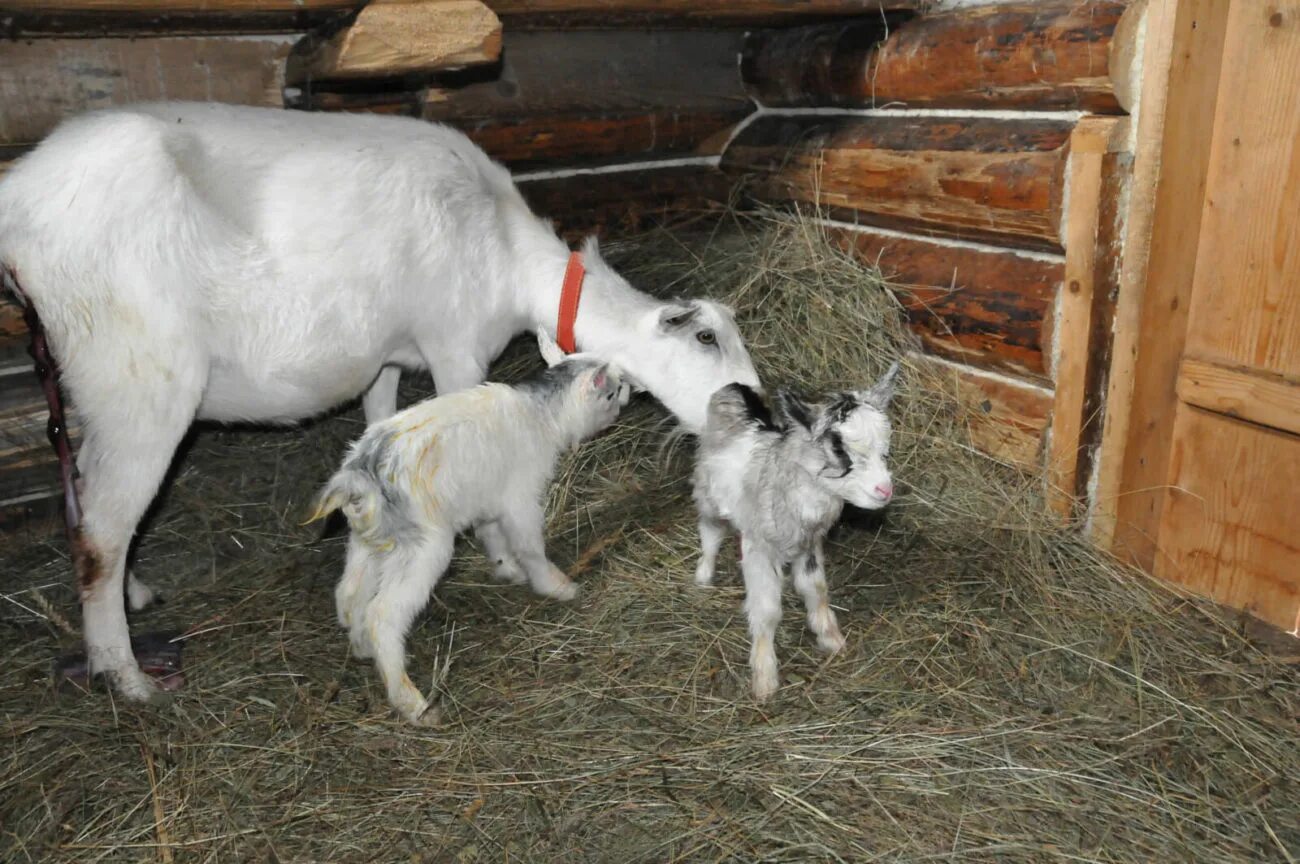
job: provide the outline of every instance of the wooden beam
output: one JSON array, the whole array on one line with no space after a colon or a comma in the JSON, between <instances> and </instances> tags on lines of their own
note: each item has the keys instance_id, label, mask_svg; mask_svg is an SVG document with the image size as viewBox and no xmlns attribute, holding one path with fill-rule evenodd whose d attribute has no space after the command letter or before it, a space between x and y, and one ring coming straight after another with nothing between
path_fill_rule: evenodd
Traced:
<instances>
[{"instance_id":1,"label":"wooden beam","mask_svg":"<svg viewBox=\"0 0 1300 864\"><path fill-rule=\"evenodd\" d=\"M1078 109L1111 114L1121 110L1108 64L1112 40L1127 4L1092 0L1051 0L1044 2L964 7L899 22L871 15L833 24L758 33L747 42L741 73L757 101L768 106L831 105L867 108L896 102L909 107L960 108Z\"/></svg>"},{"instance_id":2,"label":"wooden beam","mask_svg":"<svg viewBox=\"0 0 1300 864\"><path fill-rule=\"evenodd\" d=\"M501 54L501 22L480 0L371 0L349 26L323 40L311 36L296 47L288 71L288 80L294 84L307 80L352 79L416 75L492 62Z\"/></svg>"},{"instance_id":3,"label":"wooden beam","mask_svg":"<svg viewBox=\"0 0 1300 864\"><path fill-rule=\"evenodd\" d=\"M1030 472L1039 471L1044 433L1048 425L1052 402L1052 391L1006 376L995 375L917 354L913 359L917 369L934 380L932 385L955 394L963 411L972 444L976 449L1002 462Z\"/></svg>"},{"instance_id":4,"label":"wooden beam","mask_svg":"<svg viewBox=\"0 0 1300 864\"><path fill-rule=\"evenodd\" d=\"M47 0L3 0L0 4L4 13L0 18L0 34L7 38L24 38L48 36L94 36L160 34L175 36L190 33L298 32L339 22L362 7L366 0Z\"/></svg>"},{"instance_id":5,"label":"wooden beam","mask_svg":"<svg viewBox=\"0 0 1300 864\"><path fill-rule=\"evenodd\" d=\"M37 142L65 118L92 109L131 102L168 98L282 107L283 70L294 36L249 38L223 37L124 39L59 39L8 43L0 53L0 144Z\"/></svg>"},{"instance_id":6,"label":"wooden beam","mask_svg":"<svg viewBox=\"0 0 1300 864\"><path fill-rule=\"evenodd\" d=\"M720 215L725 209L731 193L731 181L723 174L711 166L681 166L675 167L633 169L598 174L584 173L535 179L521 178L517 184L525 199L538 215L554 220L558 228L567 239L574 240L588 233L604 235L630 232L654 225L673 224Z\"/></svg>"},{"instance_id":7,"label":"wooden beam","mask_svg":"<svg viewBox=\"0 0 1300 864\"><path fill-rule=\"evenodd\" d=\"M1059 223L1071 124L1065 121L874 117L762 116L741 132L724 154L722 165L731 174L748 178L752 193L767 200L794 201L824 206L837 215L865 223L1053 251L1060 251Z\"/></svg>"},{"instance_id":8,"label":"wooden beam","mask_svg":"<svg viewBox=\"0 0 1300 864\"><path fill-rule=\"evenodd\" d=\"M1201 408L1300 436L1300 382L1281 375L1247 367L1234 367L1219 363L1189 358L1182 362L1177 384L1177 393L1182 400Z\"/></svg>"},{"instance_id":9,"label":"wooden beam","mask_svg":"<svg viewBox=\"0 0 1300 864\"><path fill-rule=\"evenodd\" d=\"M1218 0L1152 0L1148 5L1140 101L1136 117L1133 178L1125 218L1127 225L1114 326L1114 344L1108 379L1091 522L1093 540L1150 570L1155 562L1155 538L1164 501L1172 435L1178 362L1183 352L1211 143L1216 98L1229 5Z\"/></svg>"},{"instance_id":10,"label":"wooden beam","mask_svg":"<svg viewBox=\"0 0 1300 864\"><path fill-rule=\"evenodd\" d=\"M1042 383L1049 382L1044 355L1044 329L1049 323L1051 303L1062 280L1063 263L1006 249L954 244L921 238L883 234L871 229L827 228L829 238L865 263L879 268L902 303L911 325L928 352L979 368L1004 372Z\"/></svg>"},{"instance_id":11,"label":"wooden beam","mask_svg":"<svg viewBox=\"0 0 1300 864\"><path fill-rule=\"evenodd\" d=\"M924 7L927 0L484 0L505 21L508 31L520 29L589 28L644 26L737 26L789 24L835 17L878 15L885 11L914 11Z\"/></svg>"},{"instance_id":12,"label":"wooden beam","mask_svg":"<svg viewBox=\"0 0 1300 864\"><path fill-rule=\"evenodd\" d=\"M1051 430L1051 443L1047 463L1047 484L1049 503L1063 518L1070 515L1079 491L1079 472L1089 379L1093 373L1094 304L1098 288L1097 279L1105 155L1119 145L1116 134L1122 126L1115 118L1083 118L1072 132L1068 206L1065 218L1065 286L1058 296L1054 346L1058 360L1054 368L1055 392Z\"/></svg>"}]
</instances>

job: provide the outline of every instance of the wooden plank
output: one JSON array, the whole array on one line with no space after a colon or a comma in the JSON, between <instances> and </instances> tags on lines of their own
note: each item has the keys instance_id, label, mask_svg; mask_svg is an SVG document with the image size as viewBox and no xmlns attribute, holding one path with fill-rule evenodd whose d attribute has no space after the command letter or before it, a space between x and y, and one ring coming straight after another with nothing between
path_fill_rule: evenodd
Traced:
<instances>
[{"instance_id":1,"label":"wooden plank","mask_svg":"<svg viewBox=\"0 0 1300 864\"><path fill-rule=\"evenodd\" d=\"M925 7L927 0L484 0L505 21L507 31L528 28L541 29L646 26L715 26L784 25L827 18L860 15L879 15L883 11L913 11Z\"/></svg>"},{"instance_id":2,"label":"wooden plank","mask_svg":"<svg viewBox=\"0 0 1300 864\"><path fill-rule=\"evenodd\" d=\"M203 0L42 0L2 0L3 13L0 17L0 34L9 39L51 36L93 36L161 34L174 36L193 33L217 34L259 32L300 32L337 23L364 6L364 0Z\"/></svg>"},{"instance_id":3,"label":"wooden plank","mask_svg":"<svg viewBox=\"0 0 1300 864\"><path fill-rule=\"evenodd\" d=\"M1125 215L1126 233L1114 325L1114 338L1091 519L1091 535L1098 544L1128 557L1146 570L1152 567L1168 466L1178 362L1183 352L1214 114L1209 108L1216 98L1228 6L1220 0L1151 0L1148 6L1141 93L1135 132L1133 177Z\"/></svg>"},{"instance_id":4,"label":"wooden plank","mask_svg":"<svg viewBox=\"0 0 1300 864\"><path fill-rule=\"evenodd\" d=\"M675 154L714 155L720 154L732 128L748 113L742 109L728 112L710 111L661 111L631 114L560 116L516 119L464 120L453 123L494 158L512 167L528 166L539 163L591 165L601 160L642 158Z\"/></svg>"},{"instance_id":5,"label":"wooden plank","mask_svg":"<svg viewBox=\"0 0 1300 864\"><path fill-rule=\"evenodd\" d=\"M864 223L1055 251L1060 249L1059 223L1071 124L1064 121L796 115L761 117L742 131L724 153L722 167L733 175L749 177L751 191L760 198L818 204Z\"/></svg>"},{"instance_id":6,"label":"wooden plank","mask_svg":"<svg viewBox=\"0 0 1300 864\"><path fill-rule=\"evenodd\" d=\"M717 216L724 212L731 193L731 182L723 173L710 166L680 166L619 171L597 174L585 173L530 179L525 175L518 179L518 186L525 199L538 215L552 219L566 239L573 240L587 233L606 235L630 232L657 224L674 224L700 218Z\"/></svg>"},{"instance_id":7,"label":"wooden plank","mask_svg":"<svg viewBox=\"0 0 1300 864\"><path fill-rule=\"evenodd\" d=\"M886 22L878 14L832 24L757 33L747 43L741 71L755 99L766 106L819 106L872 107L893 102L909 107L966 108L1076 109L1110 114L1121 111L1109 68L1110 47L1127 3L1090 0L1050 0L1046 2L967 6L903 21Z\"/></svg>"},{"instance_id":8,"label":"wooden plank","mask_svg":"<svg viewBox=\"0 0 1300 864\"><path fill-rule=\"evenodd\" d=\"M1044 357L1044 329L1063 274L1062 262L1002 249L938 242L923 238L883 234L873 230L828 227L828 237L864 262L880 269L898 295L912 326L929 353L981 368L1006 372L1040 382L1049 382Z\"/></svg>"},{"instance_id":9,"label":"wooden plank","mask_svg":"<svg viewBox=\"0 0 1300 864\"><path fill-rule=\"evenodd\" d=\"M1288 377L1300 377L1300 86L1300 0L1289 0L1257 8L1249 3L1234 3L1229 14L1218 110L1214 130L1189 315L1185 355L1199 359L1249 367Z\"/></svg>"},{"instance_id":10,"label":"wooden plank","mask_svg":"<svg viewBox=\"0 0 1300 864\"><path fill-rule=\"evenodd\" d=\"M373 0L365 6L351 25L323 39L311 35L296 47L288 68L287 79L295 83L310 79L351 79L420 74L492 62L501 54L501 21L480 0Z\"/></svg>"},{"instance_id":11,"label":"wooden plank","mask_svg":"<svg viewBox=\"0 0 1300 864\"><path fill-rule=\"evenodd\" d=\"M1178 481L1167 492L1160 528L1161 548L1168 553L1156 556L1155 575L1179 583L1233 607L1245 609L1281 628L1293 628L1300 613L1300 544L1296 530L1296 513L1300 498L1300 437L1250 425L1183 405L1177 411L1168 475Z\"/></svg>"},{"instance_id":12,"label":"wooden plank","mask_svg":"<svg viewBox=\"0 0 1300 864\"><path fill-rule=\"evenodd\" d=\"M1178 396L1184 401L1201 408L1300 436L1300 380L1248 367L1235 367L1188 358L1181 365L1177 386Z\"/></svg>"},{"instance_id":13,"label":"wooden plank","mask_svg":"<svg viewBox=\"0 0 1300 864\"><path fill-rule=\"evenodd\" d=\"M295 37L287 36L124 39L59 39L7 44L0 54L0 143L35 143L63 119L87 110L136 101L167 99L210 101L278 107L282 105L283 67Z\"/></svg>"},{"instance_id":14,"label":"wooden plank","mask_svg":"<svg viewBox=\"0 0 1300 864\"><path fill-rule=\"evenodd\" d=\"M932 379L931 385L954 392L964 412L972 444L976 449L1002 462L1032 472L1040 470L1044 434L1051 414L1052 394L1050 390L1006 376L995 375L922 355L913 355L918 371Z\"/></svg>"},{"instance_id":15,"label":"wooden plank","mask_svg":"<svg viewBox=\"0 0 1300 864\"><path fill-rule=\"evenodd\" d=\"M61 494L57 457L46 436L48 407L29 359L25 367L10 369L0 374L0 509L13 504ZM68 410L69 433L75 445L80 441L81 428L74 411Z\"/></svg>"}]
</instances>

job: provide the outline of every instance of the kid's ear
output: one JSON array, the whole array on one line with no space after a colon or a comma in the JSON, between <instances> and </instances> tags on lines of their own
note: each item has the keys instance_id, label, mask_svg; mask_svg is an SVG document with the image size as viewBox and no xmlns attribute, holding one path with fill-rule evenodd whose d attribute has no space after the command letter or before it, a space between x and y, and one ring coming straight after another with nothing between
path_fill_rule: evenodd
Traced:
<instances>
[{"instance_id":1,"label":"kid's ear","mask_svg":"<svg viewBox=\"0 0 1300 864\"><path fill-rule=\"evenodd\" d=\"M564 352L545 330L539 328L536 332L539 349L542 356L548 367L553 366L563 361L566 356Z\"/></svg>"}]
</instances>

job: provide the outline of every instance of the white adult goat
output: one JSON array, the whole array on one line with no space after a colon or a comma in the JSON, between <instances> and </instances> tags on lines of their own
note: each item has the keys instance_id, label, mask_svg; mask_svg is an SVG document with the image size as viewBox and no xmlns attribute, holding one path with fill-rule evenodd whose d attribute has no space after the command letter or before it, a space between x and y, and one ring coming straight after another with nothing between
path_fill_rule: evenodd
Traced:
<instances>
[{"instance_id":1,"label":"white adult goat","mask_svg":"<svg viewBox=\"0 0 1300 864\"><path fill-rule=\"evenodd\" d=\"M156 690L131 653L123 594L128 543L193 419L287 423L319 414L362 393L368 422L394 414L399 368L429 368L440 394L479 385L490 362L522 331L554 332L569 248L526 205L507 172L456 130L415 120L175 103L141 105L92 113L64 123L0 181L0 268L38 312L85 433L77 463L82 477L82 523L73 530L89 663L129 699L146 699ZM710 393L733 380L757 385L756 373L728 310L711 302L663 303L637 291L601 261L594 241L586 245L586 280L575 328L578 348L613 363L667 406L689 431L702 427ZM498 531L479 533L494 561L509 554ZM150 591L130 578L132 605L148 602Z\"/></svg>"}]
</instances>

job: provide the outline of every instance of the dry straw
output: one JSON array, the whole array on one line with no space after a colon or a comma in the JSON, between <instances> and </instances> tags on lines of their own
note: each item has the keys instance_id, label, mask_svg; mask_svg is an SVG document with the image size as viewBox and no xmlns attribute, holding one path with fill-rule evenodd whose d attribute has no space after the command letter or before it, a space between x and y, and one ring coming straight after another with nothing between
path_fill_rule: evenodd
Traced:
<instances>
[{"instance_id":1,"label":"dry straw","mask_svg":"<svg viewBox=\"0 0 1300 864\"><path fill-rule=\"evenodd\" d=\"M330 606L343 543L298 526L306 506L362 425L355 409L298 431L205 431L198 435L139 550L139 570L171 596L162 608L135 616L135 628L185 630L188 689L168 703L142 708L49 687L49 662L71 639L29 603L31 585L66 584L68 567L56 534L10 535L1 547L3 751L0 767L0 859L7 861L931 861L1293 861L1300 853L1296 667L1261 650L1228 618L1120 569L1050 520L1031 482L971 451L957 404L910 373L896 403L895 471L902 494L883 519L856 519L836 530L829 552L830 588L850 645L830 661L817 653L791 597L779 638L786 686L761 710L747 699L746 636L734 559L725 555L720 586L707 592L690 586L696 541L687 482L691 443L670 436L660 408L637 402L614 431L567 459L551 500L551 553L584 583L581 600L566 607L493 582L468 542L411 640L416 681L446 667L444 728L414 731L391 717L370 667L349 659ZM666 294L709 293L732 301L765 377L815 387L866 384L909 345L896 304L878 276L832 250L812 223L763 213L692 233L655 232L606 250L640 286ZM509 378L537 363L524 344L493 374ZM70 586L54 599L72 610Z\"/></svg>"}]
</instances>

